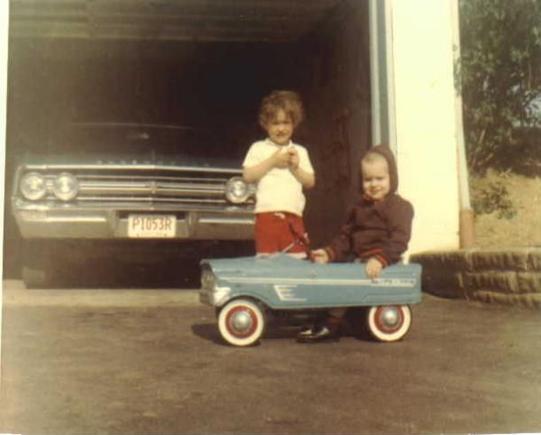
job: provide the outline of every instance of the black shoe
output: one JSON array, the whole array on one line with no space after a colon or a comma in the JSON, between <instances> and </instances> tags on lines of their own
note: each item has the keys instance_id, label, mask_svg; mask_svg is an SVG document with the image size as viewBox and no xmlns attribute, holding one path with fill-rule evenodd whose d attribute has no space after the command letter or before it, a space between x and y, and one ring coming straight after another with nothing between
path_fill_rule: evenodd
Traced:
<instances>
[{"instance_id":1,"label":"black shoe","mask_svg":"<svg viewBox=\"0 0 541 435\"><path fill-rule=\"evenodd\" d=\"M303 343L313 343L323 341L337 341L339 337L336 333L332 331L326 326L322 326L317 328L311 328L301 331L297 336L297 341Z\"/></svg>"}]
</instances>

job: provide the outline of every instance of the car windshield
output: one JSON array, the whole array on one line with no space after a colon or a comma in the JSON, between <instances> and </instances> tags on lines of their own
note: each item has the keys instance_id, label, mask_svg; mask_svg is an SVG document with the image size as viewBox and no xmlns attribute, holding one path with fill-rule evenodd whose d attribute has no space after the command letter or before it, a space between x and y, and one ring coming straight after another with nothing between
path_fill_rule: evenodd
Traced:
<instances>
[{"instance_id":1,"label":"car windshield","mask_svg":"<svg viewBox=\"0 0 541 435\"><path fill-rule=\"evenodd\" d=\"M71 153L100 153L133 155L153 153L169 155L187 155L195 157L228 157L226 148L215 140L210 132L189 126L158 124L115 123L74 123L64 130L58 139L54 140L50 146L48 151Z\"/></svg>"}]
</instances>

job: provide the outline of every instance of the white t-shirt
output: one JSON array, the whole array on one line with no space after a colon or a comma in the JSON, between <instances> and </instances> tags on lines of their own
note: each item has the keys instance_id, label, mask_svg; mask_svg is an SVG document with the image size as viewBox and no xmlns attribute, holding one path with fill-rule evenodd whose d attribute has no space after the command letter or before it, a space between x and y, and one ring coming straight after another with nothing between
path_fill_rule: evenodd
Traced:
<instances>
[{"instance_id":1,"label":"white t-shirt","mask_svg":"<svg viewBox=\"0 0 541 435\"><path fill-rule=\"evenodd\" d=\"M268 212L274 212L278 211L289 212L302 217L305 204L305 200L301 183L297 180L288 168L273 168L259 180L257 185L255 213ZM267 159L280 148L285 152L287 152L288 147L293 147L297 150L299 157L299 167L309 173L314 173L307 151L303 146L291 142L287 145L282 146L276 144L267 138L267 139L253 143L248 151L243 163L243 167L251 167L256 165Z\"/></svg>"}]
</instances>

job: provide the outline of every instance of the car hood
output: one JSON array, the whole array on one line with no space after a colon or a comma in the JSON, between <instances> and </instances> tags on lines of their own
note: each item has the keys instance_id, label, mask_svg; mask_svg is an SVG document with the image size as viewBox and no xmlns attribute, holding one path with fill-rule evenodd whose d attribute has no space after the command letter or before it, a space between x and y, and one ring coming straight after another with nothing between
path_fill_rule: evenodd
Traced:
<instances>
[{"instance_id":1,"label":"car hood","mask_svg":"<svg viewBox=\"0 0 541 435\"><path fill-rule=\"evenodd\" d=\"M64 153L60 154L29 153L23 156L21 160L21 164L32 165L97 165L104 166L109 165L136 166L145 165L176 166L200 168L206 168L241 169L241 161L234 159L229 159L209 156L207 157L200 157L178 154L177 155L150 152L146 153L136 153L132 154L120 153L78 153L68 154Z\"/></svg>"}]
</instances>

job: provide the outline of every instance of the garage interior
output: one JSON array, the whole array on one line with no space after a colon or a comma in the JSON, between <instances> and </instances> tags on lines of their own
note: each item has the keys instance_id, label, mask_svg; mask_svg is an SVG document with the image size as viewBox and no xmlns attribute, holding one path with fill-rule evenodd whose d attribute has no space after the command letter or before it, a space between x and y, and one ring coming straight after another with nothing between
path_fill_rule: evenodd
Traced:
<instances>
[{"instance_id":1,"label":"garage interior","mask_svg":"<svg viewBox=\"0 0 541 435\"><path fill-rule=\"evenodd\" d=\"M6 177L4 277L17 277L20 239L11 214L9 200L16 161L26 153L43 149L63 124L75 121L125 121L197 125L212 130L220 139L216 147L227 146L240 164L250 144L264 135L257 123L257 110L261 98L273 89L295 89L303 96L307 117L293 138L308 148L317 176L317 187L307 193L306 222L314 247L325 243L343 221L348 203L359 189L357 166L359 155L371 143L370 82L368 0L146 0L10 0Z\"/></svg>"}]
</instances>

